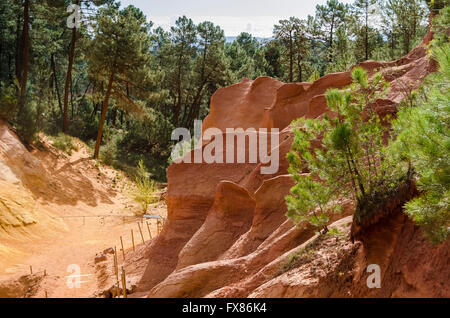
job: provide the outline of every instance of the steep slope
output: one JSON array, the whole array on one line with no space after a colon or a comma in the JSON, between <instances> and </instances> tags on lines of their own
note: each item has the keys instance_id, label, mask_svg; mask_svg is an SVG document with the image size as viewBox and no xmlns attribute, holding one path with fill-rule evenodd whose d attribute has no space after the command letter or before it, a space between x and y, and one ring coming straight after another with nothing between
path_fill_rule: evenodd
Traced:
<instances>
[{"instance_id":1,"label":"steep slope","mask_svg":"<svg viewBox=\"0 0 450 318\"><path fill-rule=\"evenodd\" d=\"M45 297L46 292L49 297L95 297L106 289L105 283L115 276L108 271L113 266L106 261L97 265L94 261L96 254L116 246L119 251L122 236L126 251L131 247L131 229L138 233L137 221L143 221L134 214L142 208L134 201L129 192L131 186L125 175L92 159L90 151L81 141L73 140L75 147L71 155L60 151L52 145L52 140L46 136L41 134L38 148L27 149L7 123L0 121L0 297ZM66 276L70 274L67 267L74 264L79 265L84 278L81 288L68 288ZM164 204L152 208L152 213L166 217ZM157 225L152 221L149 228L154 237L157 232ZM127 270L128 278L132 277L132 272L128 266ZM150 237L145 232L146 240ZM29 273L32 265L33 274Z\"/></svg>"},{"instance_id":2,"label":"steep slope","mask_svg":"<svg viewBox=\"0 0 450 318\"><path fill-rule=\"evenodd\" d=\"M280 146L271 150L279 152L280 167L277 173L268 176L260 174L261 162L250 164L172 164L168 170L168 220L162 233L147 249L148 265L138 287L140 291L147 291L149 297L243 297L366 296L450 296L448 289L434 289L448 278L448 246L434 248L427 245L417 228L399 211L394 223L378 224L375 232L369 234L364 244L350 242L348 237L353 209L351 201L345 203L345 213L330 221L342 234L318 239L311 227L297 228L285 217L286 208L284 199L293 183L287 171L288 164L285 158L293 140L289 123L298 117L319 118L329 112L324 95L327 89L345 87L351 83L351 71L326 75L313 83L284 84L267 77L250 80L220 90L212 97L210 114L203 123L203 131L215 127L225 133L226 128L279 128ZM394 62L367 61L359 65L372 73L380 71L390 83L390 89L386 97L377 101L377 111L383 115L397 112L397 104L404 99L409 89L418 87L426 75L437 67L428 57L425 45L431 39L428 34L423 43L406 56ZM383 290L367 290L365 269L374 260L382 269ZM413 248L423 252L424 259L418 260L410 254ZM300 261L295 260L307 250L309 256ZM391 233L382 239L377 232ZM432 267L441 269L438 278ZM203 149L209 144L203 141ZM427 277L422 279L418 278L423 274Z\"/></svg>"},{"instance_id":3,"label":"steep slope","mask_svg":"<svg viewBox=\"0 0 450 318\"><path fill-rule=\"evenodd\" d=\"M12 263L21 256L22 252L6 244L9 238L14 237L22 237L28 234L38 233L46 228L50 230L61 229L62 224L52 219L52 214L37 202L33 193L30 189L34 189L36 192L45 193L46 189L50 189L55 185L51 181L49 176L40 161L28 152L28 151L6 123L0 120L0 239L0 270L5 266ZM33 228L32 232L29 228Z\"/></svg>"}]
</instances>

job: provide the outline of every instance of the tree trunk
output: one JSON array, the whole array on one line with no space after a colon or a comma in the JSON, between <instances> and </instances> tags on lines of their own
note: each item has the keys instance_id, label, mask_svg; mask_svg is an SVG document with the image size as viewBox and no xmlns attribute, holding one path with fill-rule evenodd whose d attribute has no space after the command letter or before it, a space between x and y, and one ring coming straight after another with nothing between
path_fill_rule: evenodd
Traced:
<instances>
[{"instance_id":1,"label":"tree trunk","mask_svg":"<svg viewBox=\"0 0 450 318\"><path fill-rule=\"evenodd\" d=\"M54 57L54 54L52 54L51 57L51 65L53 73L53 76L55 87L57 97L58 105L62 116L63 112L60 94L58 81L57 76L56 65Z\"/></svg>"},{"instance_id":2,"label":"tree trunk","mask_svg":"<svg viewBox=\"0 0 450 318\"><path fill-rule=\"evenodd\" d=\"M298 82L303 82L303 75L302 71L301 58L298 61Z\"/></svg>"},{"instance_id":3,"label":"tree trunk","mask_svg":"<svg viewBox=\"0 0 450 318\"><path fill-rule=\"evenodd\" d=\"M73 88L73 81L71 77L70 86L70 95L71 111L71 118L72 122L74 118L74 108L73 95L74 97Z\"/></svg>"},{"instance_id":4,"label":"tree trunk","mask_svg":"<svg viewBox=\"0 0 450 318\"><path fill-rule=\"evenodd\" d=\"M3 78L3 41L0 41L0 78L4 79ZM4 38L3 33L3 31L1 31L0 35L0 39L2 39Z\"/></svg>"},{"instance_id":5,"label":"tree trunk","mask_svg":"<svg viewBox=\"0 0 450 318\"><path fill-rule=\"evenodd\" d=\"M11 83L13 81L12 74L12 56L10 52L8 52L8 78Z\"/></svg>"},{"instance_id":6,"label":"tree trunk","mask_svg":"<svg viewBox=\"0 0 450 318\"><path fill-rule=\"evenodd\" d=\"M98 103L95 103L94 106L93 112L92 112L91 117L92 121L94 119L98 111L99 105L98 107Z\"/></svg>"},{"instance_id":7,"label":"tree trunk","mask_svg":"<svg viewBox=\"0 0 450 318\"><path fill-rule=\"evenodd\" d=\"M63 121L63 132L67 132L68 120L68 111L69 95L69 91L71 83L72 77L72 72L74 56L75 52L76 36L76 30L75 26L72 30L72 35L70 51L69 58L68 67L65 85L64 100Z\"/></svg>"},{"instance_id":8,"label":"tree trunk","mask_svg":"<svg viewBox=\"0 0 450 318\"><path fill-rule=\"evenodd\" d=\"M330 47L330 51L329 62L332 62L333 60L334 55L333 50L333 44L334 26L334 15L331 21L330 39L329 45Z\"/></svg>"},{"instance_id":9,"label":"tree trunk","mask_svg":"<svg viewBox=\"0 0 450 318\"><path fill-rule=\"evenodd\" d=\"M102 110L99 126L98 134L96 142L94 155L94 159L97 159L99 155L101 141L102 139L102 135L105 121L108 107L109 100L111 93L113 83L115 74L114 70L111 74L108 85Z\"/></svg>"},{"instance_id":10,"label":"tree trunk","mask_svg":"<svg viewBox=\"0 0 450 318\"><path fill-rule=\"evenodd\" d=\"M39 90L39 97L37 105L37 109L36 114L37 112L36 119L36 126L40 131L42 124L42 120L41 116L42 110L41 104L42 105L43 94L43 90L42 86Z\"/></svg>"},{"instance_id":11,"label":"tree trunk","mask_svg":"<svg viewBox=\"0 0 450 318\"><path fill-rule=\"evenodd\" d=\"M113 111L112 120L111 119L112 123L112 126L116 127L117 115L117 110L116 107Z\"/></svg>"},{"instance_id":12,"label":"tree trunk","mask_svg":"<svg viewBox=\"0 0 450 318\"><path fill-rule=\"evenodd\" d=\"M369 34L368 17L368 13L369 9L367 1L366 4L366 14L365 18L366 22L365 29L365 60L367 61L369 58Z\"/></svg>"},{"instance_id":13,"label":"tree trunk","mask_svg":"<svg viewBox=\"0 0 450 318\"><path fill-rule=\"evenodd\" d=\"M289 54L290 59L289 72L289 80L292 84L293 80L293 60L294 56L293 47L293 43L292 34L290 34Z\"/></svg>"},{"instance_id":14,"label":"tree trunk","mask_svg":"<svg viewBox=\"0 0 450 318\"><path fill-rule=\"evenodd\" d=\"M20 28L21 16L22 15L18 14L16 26L16 45L15 66L15 71L16 77L20 84L21 79L21 75L22 59L23 56L21 47L21 43L20 38L21 40L21 30Z\"/></svg>"},{"instance_id":15,"label":"tree trunk","mask_svg":"<svg viewBox=\"0 0 450 318\"><path fill-rule=\"evenodd\" d=\"M29 60L29 14L30 0L25 0L24 5L24 16L23 33L22 37L23 59L23 65L20 84L21 88L19 104L19 115L22 112L25 102L27 87L28 72Z\"/></svg>"},{"instance_id":16,"label":"tree trunk","mask_svg":"<svg viewBox=\"0 0 450 318\"><path fill-rule=\"evenodd\" d=\"M181 62L184 55L184 43L181 48L181 51L179 55L178 62L178 70L177 95L178 93L176 105L174 107L174 126L177 127L179 122L179 115L181 110L182 100L182 66Z\"/></svg>"}]
</instances>

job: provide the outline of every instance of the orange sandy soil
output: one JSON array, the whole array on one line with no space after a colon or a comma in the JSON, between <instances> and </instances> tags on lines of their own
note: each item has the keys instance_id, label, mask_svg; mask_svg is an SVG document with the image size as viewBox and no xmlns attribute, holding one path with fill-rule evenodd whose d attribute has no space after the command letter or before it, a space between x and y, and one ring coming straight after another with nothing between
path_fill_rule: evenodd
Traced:
<instances>
[{"instance_id":1,"label":"orange sandy soil","mask_svg":"<svg viewBox=\"0 0 450 318\"><path fill-rule=\"evenodd\" d=\"M48 227L42 224L28 226L24 229L12 230L6 241L2 238L2 243L14 252L9 259L0 261L0 282L13 282L30 273L31 264L35 277L43 278L26 297L43 298L46 291L49 298L77 298L97 296L113 277L98 277L98 267L94 262L95 256L110 247L116 247L119 255L119 263L122 263L120 236L122 235L126 251L132 247L131 230L133 230L136 246L143 243L137 223L143 220L133 214L140 210L139 205L134 201L129 193L130 184L123 174L108 167L99 165L91 159L88 150L81 143L77 142L78 149L69 156L56 150L45 136L41 136L45 150L34 150L33 155L39 159L52 177L62 184L62 191L67 191L66 195L49 197L43 196L37 199L38 204L51 215ZM81 288L68 289L66 276L71 275L66 268L72 264L80 265L81 271ZM166 216L165 204L161 202L148 209L148 214ZM153 238L157 235L156 221L149 221ZM149 233L145 223L141 223L144 239L149 241ZM105 266L113 267L110 254ZM42 277L45 269L47 276ZM107 280L103 284L100 280ZM67 196L72 199L67 201ZM109 216L104 218L97 216Z\"/></svg>"}]
</instances>

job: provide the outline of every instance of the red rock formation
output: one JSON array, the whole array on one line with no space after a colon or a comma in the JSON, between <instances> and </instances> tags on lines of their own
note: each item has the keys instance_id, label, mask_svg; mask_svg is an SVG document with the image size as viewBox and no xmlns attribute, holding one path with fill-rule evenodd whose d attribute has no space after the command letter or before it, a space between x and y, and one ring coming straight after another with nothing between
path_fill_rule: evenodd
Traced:
<instances>
[{"instance_id":1,"label":"red rock formation","mask_svg":"<svg viewBox=\"0 0 450 318\"><path fill-rule=\"evenodd\" d=\"M293 251L277 259L278 263L274 262L264 267L258 274L246 279L238 285L233 285L217 290L207 297L239 297L239 295L247 297L357 297L449 297L450 289L447 283L450 278L450 270L448 264L450 260L450 241L435 247L424 238L419 228L399 210L395 215L382 221L365 233L364 244L357 242L353 244L348 238L350 230L351 219L344 219L334 224L346 235L342 238L328 237L321 241L315 248L315 252L310 259L301 259L288 270L281 274L277 272L283 263L289 262L288 255L292 255ZM381 288L368 288L367 281L369 274L366 270L370 264L376 264L380 266L381 272ZM302 245L300 249L305 247L308 243ZM313 238L310 242L318 238Z\"/></svg>"},{"instance_id":2,"label":"red rock formation","mask_svg":"<svg viewBox=\"0 0 450 318\"><path fill-rule=\"evenodd\" d=\"M215 260L224 252L228 250L238 238L249 230L252 224L253 214L255 207L255 201L247 190L236 184L228 181L222 181L217 188L215 200L202 227L198 230L184 247L179 254L179 261L176 268L179 269L192 265Z\"/></svg>"},{"instance_id":3,"label":"red rock formation","mask_svg":"<svg viewBox=\"0 0 450 318\"><path fill-rule=\"evenodd\" d=\"M168 170L168 187L167 198L169 217L162 234L152 243L146 254L150 262L138 288L142 291L149 291L149 297L245 297L249 296L268 297L333 296L378 296L450 295L448 289L433 291L436 285L443 283L442 276L436 278L431 266L439 267L447 276L449 272L442 262L448 262L448 248L428 248L419 234L405 218L394 228L387 226L384 231L393 231L389 241L391 253L378 260L381 266L386 266L383 282L393 281L387 292L368 292L364 280L364 269L374 248L351 243L348 239L327 238L316 247L324 252L314 260L321 263L323 254L333 260L334 264L322 269L322 273L310 274L311 264L307 262L281 273L293 253L301 252L317 239L312 228L297 229L285 216L286 209L284 198L294 183L287 172L288 164L285 158L290 149L292 141L291 122L298 117L319 118L329 111L324 95L327 89L345 87L351 83L351 71L326 75L313 83L297 83L285 84L267 77L249 80L217 91L212 98L210 114L203 123L203 131L214 126L224 132L228 128L280 128L280 169L274 175L261 175L261 162L246 164L172 164ZM405 98L405 88L416 88L427 74L437 67L429 60L423 44L404 57L391 63L370 61L359 64L372 74L380 70L392 85L385 99L377 101L377 110L382 114L395 113L399 102ZM352 205L349 201L343 215L333 218L334 226L348 233L351 222ZM420 260L408 254L411 248L418 248L426 259ZM402 278L397 278L388 265L390 260L395 263ZM415 269L414 264L424 265L422 270ZM416 278L421 273L426 273L427 278ZM374 242L374 246L383 246L383 242ZM401 229L409 229L406 237ZM334 278L340 285L330 282Z\"/></svg>"},{"instance_id":4,"label":"red rock formation","mask_svg":"<svg viewBox=\"0 0 450 318\"><path fill-rule=\"evenodd\" d=\"M260 77L255 80L244 79L241 83L217 90L211 100L211 106L210 113L205 119L203 123L203 130L213 127L218 128L224 131L228 128L240 127L245 130L248 128L260 128L264 109L271 106L275 99L277 94L277 90L285 84L279 81L269 77Z\"/></svg>"}]
</instances>

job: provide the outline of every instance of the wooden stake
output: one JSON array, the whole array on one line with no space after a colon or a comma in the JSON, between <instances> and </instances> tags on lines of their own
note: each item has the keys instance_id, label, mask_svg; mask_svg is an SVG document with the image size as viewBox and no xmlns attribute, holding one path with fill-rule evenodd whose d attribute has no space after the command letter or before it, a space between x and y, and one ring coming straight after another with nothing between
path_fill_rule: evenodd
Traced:
<instances>
[{"instance_id":1,"label":"wooden stake","mask_svg":"<svg viewBox=\"0 0 450 318\"><path fill-rule=\"evenodd\" d=\"M120 298L119 286L118 263L118 258L116 246L114 248L115 253L114 254L114 261L116 280L116 297Z\"/></svg>"},{"instance_id":2,"label":"wooden stake","mask_svg":"<svg viewBox=\"0 0 450 318\"><path fill-rule=\"evenodd\" d=\"M126 283L126 276L125 271L122 266L122 284L123 294L123 298L127 298Z\"/></svg>"},{"instance_id":3,"label":"wooden stake","mask_svg":"<svg viewBox=\"0 0 450 318\"><path fill-rule=\"evenodd\" d=\"M142 240L142 244L146 243L145 242L144 237L142 232L141 227L138 221L137 225L138 224L139 229Z\"/></svg>"},{"instance_id":4,"label":"wooden stake","mask_svg":"<svg viewBox=\"0 0 450 318\"><path fill-rule=\"evenodd\" d=\"M32 266L30 264L30 272L32 276L33 273Z\"/></svg>"},{"instance_id":5,"label":"wooden stake","mask_svg":"<svg viewBox=\"0 0 450 318\"><path fill-rule=\"evenodd\" d=\"M116 277L117 279L118 277L118 261L116 247L114 249L114 270Z\"/></svg>"},{"instance_id":6,"label":"wooden stake","mask_svg":"<svg viewBox=\"0 0 450 318\"><path fill-rule=\"evenodd\" d=\"M48 298L48 294L46 290L45 293L45 298Z\"/></svg>"},{"instance_id":7,"label":"wooden stake","mask_svg":"<svg viewBox=\"0 0 450 318\"><path fill-rule=\"evenodd\" d=\"M133 230L131 230L131 234L132 240L133 251L135 251L135 247L134 236Z\"/></svg>"},{"instance_id":8,"label":"wooden stake","mask_svg":"<svg viewBox=\"0 0 450 318\"><path fill-rule=\"evenodd\" d=\"M123 241L122 236L120 236L121 246L122 247L123 259L125 262L125 255Z\"/></svg>"},{"instance_id":9,"label":"wooden stake","mask_svg":"<svg viewBox=\"0 0 450 318\"><path fill-rule=\"evenodd\" d=\"M45 269L44 270L44 276L47 276L47 273Z\"/></svg>"},{"instance_id":10,"label":"wooden stake","mask_svg":"<svg viewBox=\"0 0 450 318\"><path fill-rule=\"evenodd\" d=\"M149 234L150 240L152 240L152 235L150 229L149 224L147 221L146 223Z\"/></svg>"},{"instance_id":11,"label":"wooden stake","mask_svg":"<svg viewBox=\"0 0 450 318\"><path fill-rule=\"evenodd\" d=\"M162 225L160 220L158 218L157 225L158 235L161 233L162 229Z\"/></svg>"}]
</instances>

